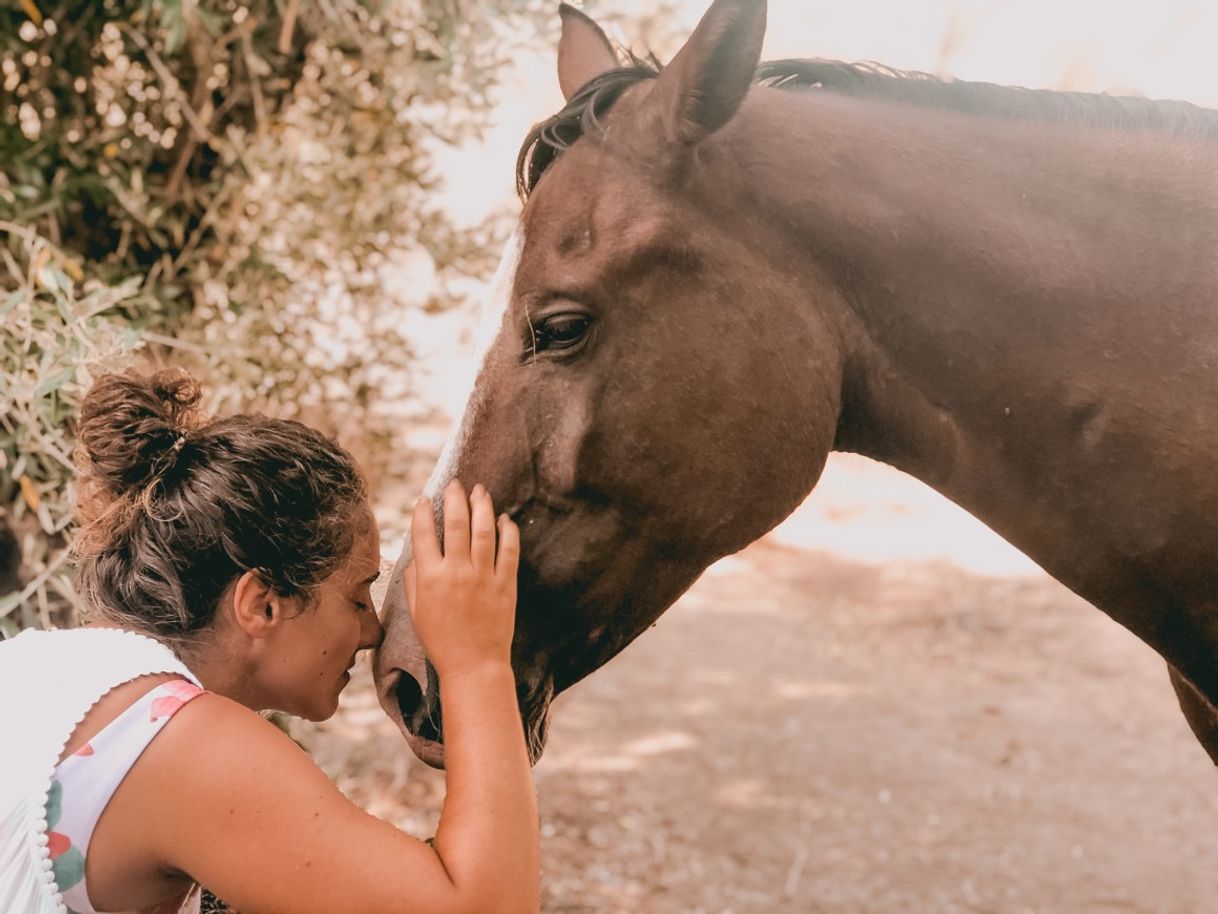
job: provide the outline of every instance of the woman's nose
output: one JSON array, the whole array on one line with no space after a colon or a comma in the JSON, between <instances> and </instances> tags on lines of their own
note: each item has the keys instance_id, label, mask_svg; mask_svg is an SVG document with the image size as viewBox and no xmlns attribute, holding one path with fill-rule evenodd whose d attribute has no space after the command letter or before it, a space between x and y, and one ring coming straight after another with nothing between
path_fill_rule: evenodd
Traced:
<instances>
[{"instance_id":1,"label":"woman's nose","mask_svg":"<svg viewBox=\"0 0 1218 914\"><path fill-rule=\"evenodd\" d=\"M361 644L361 648L374 648L379 647L384 637L384 629L378 617L373 613L366 613L367 622L362 633Z\"/></svg>"}]
</instances>

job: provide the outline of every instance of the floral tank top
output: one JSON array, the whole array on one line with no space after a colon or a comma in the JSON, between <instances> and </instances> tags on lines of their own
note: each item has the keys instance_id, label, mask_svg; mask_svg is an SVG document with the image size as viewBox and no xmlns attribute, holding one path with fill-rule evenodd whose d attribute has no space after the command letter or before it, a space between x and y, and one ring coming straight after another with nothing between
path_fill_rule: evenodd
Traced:
<instances>
[{"instance_id":1,"label":"floral tank top","mask_svg":"<svg viewBox=\"0 0 1218 914\"><path fill-rule=\"evenodd\" d=\"M179 709L204 691L185 679L174 679L157 686L138 699L76 751L58 764L47 795L46 812L46 839L55 882L70 914L99 914L90 901L85 877L86 861L94 828L109 800L132 766L152 740ZM196 887L183 895L170 899L142 914L195 914L199 907L199 893Z\"/></svg>"}]
</instances>

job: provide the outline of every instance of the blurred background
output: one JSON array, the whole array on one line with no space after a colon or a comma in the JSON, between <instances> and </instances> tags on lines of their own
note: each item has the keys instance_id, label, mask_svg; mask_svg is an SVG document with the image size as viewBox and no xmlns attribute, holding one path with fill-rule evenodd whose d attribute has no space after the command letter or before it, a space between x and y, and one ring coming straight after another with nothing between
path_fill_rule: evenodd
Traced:
<instances>
[{"instance_id":1,"label":"blurred background","mask_svg":"<svg viewBox=\"0 0 1218 914\"><path fill-rule=\"evenodd\" d=\"M0 634L69 622L74 604L70 564L73 411L96 372L145 359L185 364L205 379L215 411L255 410L304 419L338 436L359 458L373 482L388 562L397 553L404 517L457 412L461 361L483 292L518 207L512 186L516 151L529 126L561 106L553 64L558 21L553 0L9 0L0 12ZM557 704L550 748L536 772L543 805L547 912L1212 912L1218 892L1218 783L1176 709L1164 670L1150 651L1062 588L982 525L908 477L856 457L834 456L817 491L784 525L743 553L719 564L635 646ZM1218 4L1180 0L1118 5L1096 0L856 0L851 4L772 0L765 55L870 60L958 79L1183 99L1218 108ZM431 833L443 794L442 778L415 763L377 708L364 675L347 692L341 714L325 726L288 726L356 802L420 835ZM705 9L703 0L590 0L584 5L623 45L668 59Z\"/></svg>"}]
</instances>

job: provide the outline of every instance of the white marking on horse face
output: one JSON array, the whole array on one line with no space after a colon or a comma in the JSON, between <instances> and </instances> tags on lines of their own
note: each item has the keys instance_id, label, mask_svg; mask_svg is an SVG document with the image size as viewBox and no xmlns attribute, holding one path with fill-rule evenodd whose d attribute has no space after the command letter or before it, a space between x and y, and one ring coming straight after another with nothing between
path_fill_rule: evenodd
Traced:
<instances>
[{"instance_id":1,"label":"white marking on horse face","mask_svg":"<svg viewBox=\"0 0 1218 914\"><path fill-rule=\"evenodd\" d=\"M465 446L482 399L479 395L478 383L491 348L503 328L510 310L511 298L524 241L523 225L518 224L511 234L492 283L490 295L483 307L471 357L466 385L468 390L462 415L448 439L424 490L424 495L434 502L454 475L456 466Z\"/></svg>"}]
</instances>

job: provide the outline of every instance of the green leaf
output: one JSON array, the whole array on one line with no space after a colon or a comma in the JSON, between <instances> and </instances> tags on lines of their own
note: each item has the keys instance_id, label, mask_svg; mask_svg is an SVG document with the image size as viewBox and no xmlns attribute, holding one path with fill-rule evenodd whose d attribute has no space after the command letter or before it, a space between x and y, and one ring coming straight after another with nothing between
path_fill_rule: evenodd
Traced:
<instances>
[{"instance_id":1,"label":"green leaf","mask_svg":"<svg viewBox=\"0 0 1218 914\"><path fill-rule=\"evenodd\" d=\"M181 48L185 41L188 32L186 19L178 12L166 31L165 50L167 56L172 56ZM167 14L164 19L170 19Z\"/></svg>"},{"instance_id":2,"label":"green leaf","mask_svg":"<svg viewBox=\"0 0 1218 914\"><path fill-rule=\"evenodd\" d=\"M13 592L0 597L0 619L6 616L20 604L20 592Z\"/></svg>"},{"instance_id":3,"label":"green leaf","mask_svg":"<svg viewBox=\"0 0 1218 914\"><path fill-rule=\"evenodd\" d=\"M69 367L60 370L42 381L35 390L35 396L41 398L60 389L74 377L75 371L73 367Z\"/></svg>"},{"instance_id":4,"label":"green leaf","mask_svg":"<svg viewBox=\"0 0 1218 914\"><path fill-rule=\"evenodd\" d=\"M62 273L49 266L44 266L38 273L39 280L43 287L53 293L61 291L65 288L60 281L64 278Z\"/></svg>"},{"instance_id":5,"label":"green leaf","mask_svg":"<svg viewBox=\"0 0 1218 914\"><path fill-rule=\"evenodd\" d=\"M224 24L222 19L218 16L200 7L196 9L194 13L201 26L213 37L218 37L221 33Z\"/></svg>"}]
</instances>

